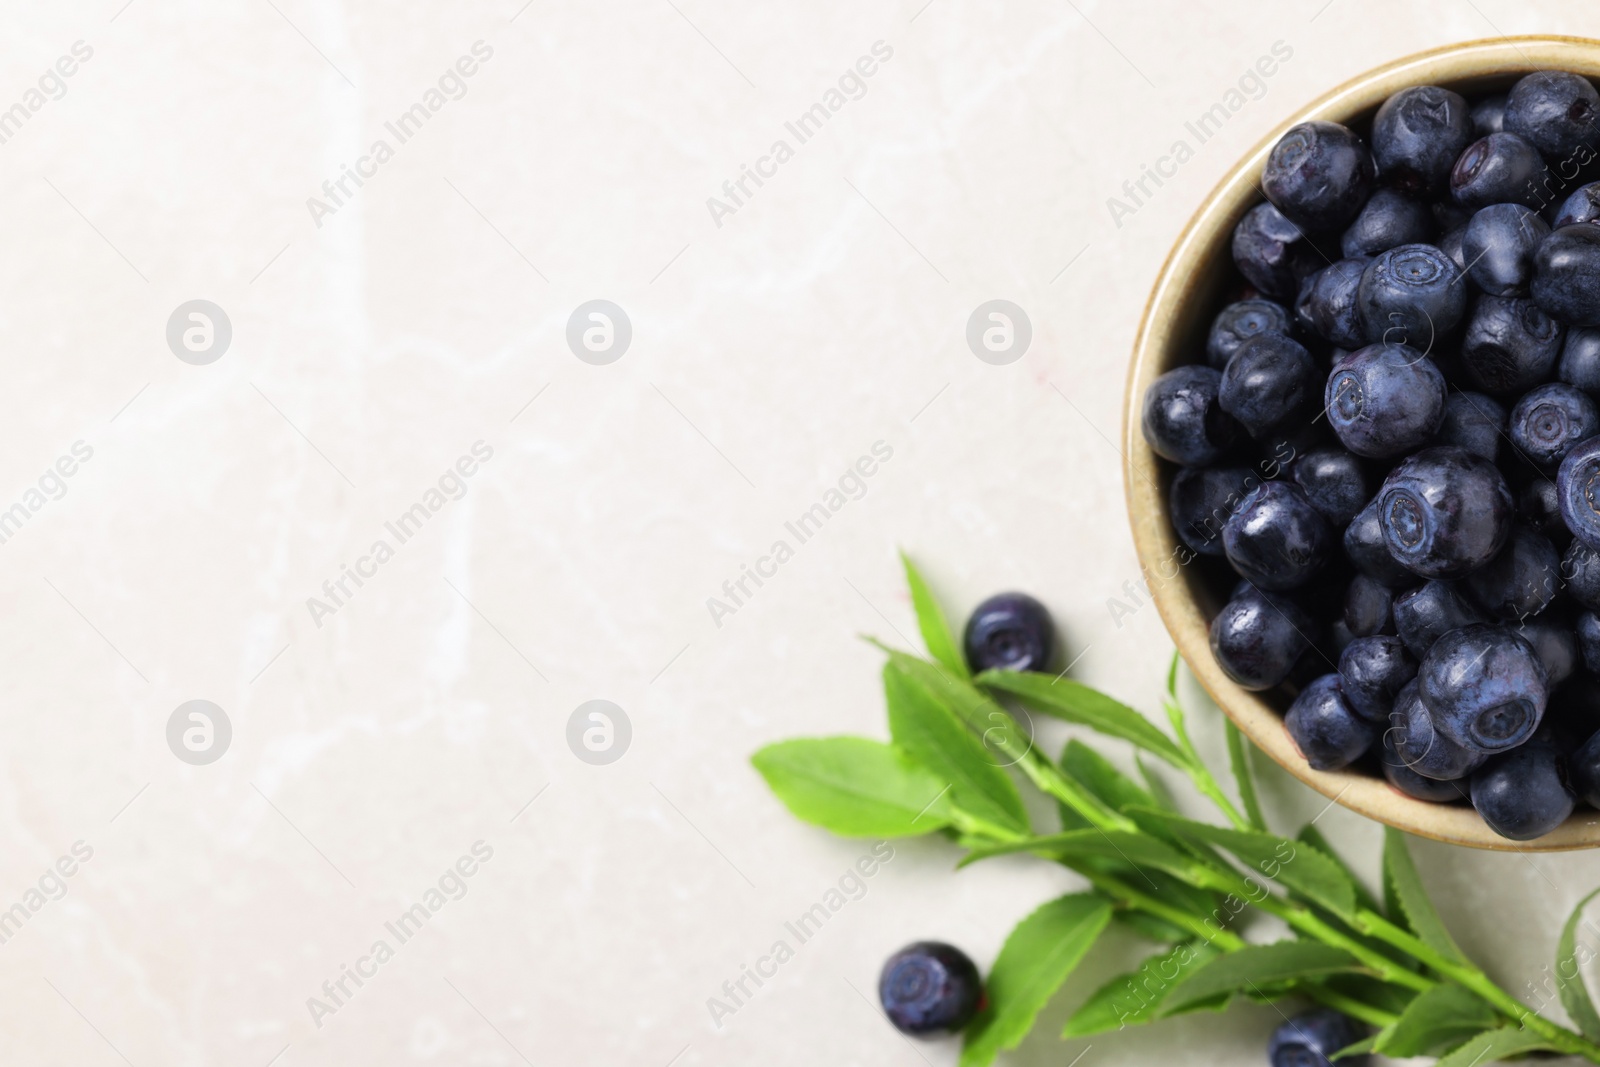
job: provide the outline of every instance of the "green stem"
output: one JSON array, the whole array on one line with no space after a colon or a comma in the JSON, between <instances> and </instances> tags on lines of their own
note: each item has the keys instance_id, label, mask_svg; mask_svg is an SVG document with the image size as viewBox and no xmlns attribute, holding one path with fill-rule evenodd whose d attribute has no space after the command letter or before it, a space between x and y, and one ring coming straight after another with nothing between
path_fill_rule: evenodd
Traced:
<instances>
[{"instance_id":1,"label":"green stem","mask_svg":"<svg viewBox=\"0 0 1600 1067\"><path fill-rule=\"evenodd\" d=\"M1329 924L1305 907L1267 894L1259 901L1251 901L1257 908L1277 916L1294 928L1310 935L1324 943L1344 949L1383 980L1421 992L1432 988L1439 983L1434 980L1407 969Z\"/></svg>"},{"instance_id":2,"label":"green stem","mask_svg":"<svg viewBox=\"0 0 1600 1067\"><path fill-rule=\"evenodd\" d=\"M1241 733L1231 720L1224 719L1224 725L1231 764L1246 814L1253 828L1265 832L1267 824L1259 803L1249 765L1248 751Z\"/></svg>"},{"instance_id":3,"label":"green stem","mask_svg":"<svg viewBox=\"0 0 1600 1067\"><path fill-rule=\"evenodd\" d=\"M1186 756L1188 774L1196 789L1212 801L1236 829L1250 830L1256 828L1233 804L1226 795L1199 755L1187 731L1183 712L1172 695L1165 702L1166 710L1178 744Z\"/></svg>"},{"instance_id":4,"label":"green stem","mask_svg":"<svg viewBox=\"0 0 1600 1067\"><path fill-rule=\"evenodd\" d=\"M1108 809L1075 782L1068 778L1054 765L1031 749L1016 764L1037 788L1065 804L1099 829L1137 832L1138 828L1134 822L1121 814Z\"/></svg>"},{"instance_id":5,"label":"green stem","mask_svg":"<svg viewBox=\"0 0 1600 1067\"><path fill-rule=\"evenodd\" d=\"M1386 1028L1398 1019L1398 1015L1337 992L1324 985L1316 984L1308 984L1303 990L1307 996L1326 1006L1379 1028Z\"/></svg>"}]
</instances>

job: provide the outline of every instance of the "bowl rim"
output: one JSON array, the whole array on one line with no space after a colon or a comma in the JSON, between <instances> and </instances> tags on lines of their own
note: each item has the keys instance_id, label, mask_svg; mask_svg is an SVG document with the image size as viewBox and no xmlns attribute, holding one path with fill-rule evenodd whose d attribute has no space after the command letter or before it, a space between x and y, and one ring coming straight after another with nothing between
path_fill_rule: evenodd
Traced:
<instances>
[{"instance_id":1,"label":"bowl rim","mask_svg":"<svg viewBox=\"0 0 1600 1067\"><path fill-rule=\"evenodd\" d=\"M1216 663L1209 647L1209 626L1182 567L1166 578L1152 569L1173 562L1180 547L1167 515L1162 463L1142 437L1142 395L1157 375L1179 364L1183 339L1175 314L1189 296L1197 273L1242 212L1262 200L1257 180L1269 150L1290 126L1316 118L1343 122L1373 109L1396 90L1413 85L1505 80L1536 70L1567 70L1600 79L1600 40L1556 35L1527 35L1466 41L1412 54L1363 72L1293 111L1225 173L1188 221L1163 262L1140 319L1127 377L1123 416L1124 488L1138 561L1157 610L1192 673L1226 715L1253 744L1298 779L1340 805L1386 825L1420 837L1482 849L1524 852L1566 851L1600 846L1600 813L1580 804L1562 826L1532 841L1514 841L1495 834L1470 806L1433 804L1401 794L1380 777L1352 771L1312 771L1291 742L1280 714L1259 695L1235 684Z\"/></svg>"}]
</instances>

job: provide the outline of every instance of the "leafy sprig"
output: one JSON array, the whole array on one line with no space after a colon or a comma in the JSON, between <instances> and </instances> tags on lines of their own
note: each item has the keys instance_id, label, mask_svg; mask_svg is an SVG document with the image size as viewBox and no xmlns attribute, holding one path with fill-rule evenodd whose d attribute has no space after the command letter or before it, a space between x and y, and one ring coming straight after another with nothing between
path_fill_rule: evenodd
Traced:
<instances>
[{"instance_id":1,"label":"leafy sprig","mask_svg":"<svg viewBox=\"0 0 1600 1067\"><path fill-rule=\"evenodd\" d=\"M1537 1050L1577 1055L1600 1065L1600 1017L1577 966L1576 931L1587 896L1575 907L1558 940L1555 973L1559 998L1575 1030L1547 1018L1500 988L1458 948L1426 894L1401 832L1385 828L1381 905L1312 825L1288 839L1270 831L1255 791L1246 744L1230 723L1225 727L1237 805L1195 751L1177 695L1177 658L1167 679L1168 734L1131 707L1070 679L1035 673L993 672L971 675L931 590L908 558L903 561L928 659L886 647L883 677L891 741L838 737L789 740L766 746L752 760L773 790L798 818L848 837L900 837L942 832L966 852L960 866L1005 854L1030 852L1080 874L1088 888L1047 901L1016 925L987 975L987 1003L964 1033L962 1067L982 1067L1021 1042L1039 1013L1114 921L1159 946L1136 969L1108 980L1070 1016L1062 1037L1083 1037L1195 1011L1220 1011L1241 998L1268 1003L1299 996L1347 1013L1376 1028L1372 1036L1344 1051L1438 1057L1440 1067L1482 1064ZM1130 778L1088 745L1073 739L1055 761L1041 752L1002 700L1134 745L1143 783ZM1141 756L1146 754L1179 771L1221 812L1223 825L1181 816ZM1060 828L1041 832L1032 825L1017 784L1020 779L1056 801ZM1241 917L1252 911L1274 915L1294 936L1264 945L1240 935Z\"/></svg>"}]
</instances>

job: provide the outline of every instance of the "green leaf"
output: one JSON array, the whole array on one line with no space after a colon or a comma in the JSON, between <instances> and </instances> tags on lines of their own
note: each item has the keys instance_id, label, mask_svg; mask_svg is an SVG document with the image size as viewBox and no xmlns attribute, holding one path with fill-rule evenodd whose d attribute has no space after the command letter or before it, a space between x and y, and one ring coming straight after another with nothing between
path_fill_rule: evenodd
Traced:
<instances>
[{"instance_id":1,"label":"green leaf","mask_svg":"<svg viewBox=\"0 0 1600 1067\"><path fill-rule=\"evenodd\" d=\"M908 556L902 551L900 554L922 638L930 656L963 679L970 678L970 672L939 605L925 581Z\"/></svg>"},{"instance_id":2,"label":"green leaf","mask_svg":"<svg viewBox=\"0 0 1600 1067\"><path fill-rule=\"evenodd\" d=\"M1077 781L1094 796L1112 810L1123 811L1133 807L1160 808L1153 795L1118 769L1101 754L1074 738L1065 745L1059 764L1063 773Z\"/></svg>"},{"instance_id":3,"label":"green leaf","mask_svg":"<svg viewBox=\"0 0 1600 1067\"><path fill-rule=\"evenodd\" d=\"M1217 957L1219 952L1201 940L1181 944L1169 951L1149 957L1134 971L1115 977L1099 988L1069 1019L1062 1035L1063 1039L1084 1037L1148 1022L1158 1017L1160 1007L1168 992L1185 977Z\"/></svg>"},{"instance_id":4,"label":"green leaf","mask_svg":"<svg viewBox=\"0 0 1600 1067\"><path fill-rule=\"evenodd\" d=\"M1336 1061L1350 1057L1370 1053L1376 1043L1377 1035L1373 1035L1337 1051L1329 1057L1331 1061Z\"/></svg>"},{"instance_id":5,"label":"green leaf","mask_svg":"<svg viewBox=\"0 0 1600 1067\"><path fill-rule=\"evenodd\" d=\"M1545 1039L1532 1032L1512 1027L1487 1030L1468 1040L1437 1060L1434 1067L1477 1067L1482 1064L1498 1061L1520 1053L1536 1050L1545 1050L1551 1047Z\"/></svg>"},{"instance_id":6,"label":"green leaf","mask_svg":"<svg viewBox=\"0 0 1600 1067\"><path fill-rule=\"evenodd\" d=\"M1230 759L1230 764L1247 818L1254 829L1265 832L1268 827L1261 809L1248 759L1248 752L1242 735L1232 721L1224 719L1224 723Z\"/></svg>"},{"instance_id":7,"label":"green leaf","mask_svg":"<svg viewBox=\"0 0 1600 1067\"><path fill-rule=\"evenodd\" d=\"M1016 1047L1032 1026L1037 1015L1093 945L1109 922L1112 908L1106 899L1096 894L1070 894L1044 904L1017 925L1007 939L986 979L987 1004L967 1028L960 1067L982 1067L991 1063L1000 1051Z\"/></svg>"},{"instance_id":8,"label":"green leaf","mask_svg":"<svg viewBox=\"0 0 1600 1067\"><path fill-rule=\"evenodd\" d=\"M1397 918L1401 917L1418 938L1450 961L1465 963L1466 959L1444 925L1427 895L1401 832L1386 826L1384 849L1385 896L1398 910Z\"/></svg>"},{"instance_id":9,"label":"green leaf","mask_svg":"<svg viewBox=\"0 0 1600 1067\"><path fill-rule=\"evenodd\" d=\"M1600 892L1597 888L1578 902L1567 919L1558 942L1555 971L1555 978L1561 1001L1568 1015L1583 1034L1592 1040L1600 1040L1600 1017L1597 1013L1583 977L1576 951L1576 937L1584 907Z\"/></svg>"},{"instance_id":10,"label":"green leaf","mask_svg":"<svg viewBox=\"0 0 1600 1067\"><path fill-rule=\"evenodd\" d=\"M856 837L904 837L930 832L950 823L950 809L945 782L891 745L853 736L788 740L764 747L752 756L752 762L776 795L800 819L842 835Z\"/></svg>"},{"instance_id":11,"label":"green leaf","mask_svg":"<svg viewBox=\"0 0 1600 1067\"><path fill-rule=\"evenodd\" d=\"M996 765L1014 765L1031 756L1038 758L1033 751L1033 739L1002 706L966 679L958 677L939 664L880 645L888 656L890 665L925 690L973 733L987 752L986 759Z\"/></svg>"},{"instance_id":12,"label":"green leaf","mask_svg":"<svg viewBox=\"0 0 1600 1067\"><path fill-rule=\"evenodd\" d=\"M1396 1021L1377 1034L1373 1050L1385 1055L1400 1058L1436 1054L1459 1044L1470 1037L1495 1026L1498 1018L1494 1009L1473 993L1453 984L1441 984L1417 995Z\"/></svg>"},{"instance_id":13,"label":"green leaf","mask_svg":"<svg viewBox=\"0 0 1600 1067\"><path fill-rule=\"evenodd\" d=\"M884 667L883 674L890 729L894 741L918 762L950 785L952 805L979 823L1002 831L1001 836L1029 831L1028 819L1015 783L993 759L991 753L942 700L922 682L891 662Z\"/></svg>"},{"instance_id":14,"label":"green leaf","mask_svg":"<svg viewBox=\"0 0 1600 1067\"><path fill-rule=\"evenodd\" d=\"M1225 993L1242 993L1274 983L1320 977L1357 968L1357 960L1345 950L1315 942L1286 940L1264 945L1253 945L1222 955L1192 972L1169 992L1161 1010L1163 1016L1173 1014L1190 1002L1203 1000Z\"/></svg>"},{"instance_id":15,"label":"green leaf","mask_svg":"<svg viewBox=\"0 0 1600 1067\"><path fill-rule=\"evenodd\" d=\"M1107 735L1127 741L1186 771L1190 763L1180 748L1163 732L1134 709L1102 693L1072 680L1042 672L984 671L975 680L979 685L1016 696L1035 709L1067 722L1085 726Z\"/></svg>"},{"instance_id":16,"label":"green leaf","mask_svg":"<svg viewBox=\"0 0 1600 1067\"><path fill-rule=\"evenodd\" d=\"M1174 923L1142 911L1130 910L1120 910L1113 913L1113 921L1126 928L1144 939L1161 944L1173 944L1184 941L1191 936L1191 931Z\"/></svg>"},{"instance_id":17,"label":"green leaf","mask_svg":"<svg viewBox=\"0 0 1600 1067\"><path fill-rule=\"evenodd\" d=\"M1188 883L1220 888L1228 884L1228 880L1190 856L1157 839L1141 833L1129 831L1107 831L1092 828L1036 837L974 850L959 863L961 867L994 856L1028 851L1061 856L1069 859L1102 858L1118 860L1134 868L1148 867L1171 874Z\"/></svg>"},{"instance_id":18,"label":"green leaf","mask_svg":"<svg viewBox=\"0 0 1600 1067\"><path fill-rule=\"evenodd\" d=\"M1261 874L1276 881L1297 895L1343 918L1353 917L1355 910L1355 884L1336 862L1307 844L1294 842L1274 835L1230 828L1185 819L1147 808L1140 817L1160 819L1176 832L1221 847Z\"/></svg>"},{"instance_id":19,"label":"green leaf","mask_svg":"<svg viewBox=\"0 0 1600 1067\"><path fill-rule=\"evenodd\" d=\"M1383 912L1380 905L1349 865L1313 823L1308 823L1297 835L1297 840L1301 841L1322 853L1335 862L1350 880L1354 888L1358 905L1377 913Z\"/></svg>"}]
</instances>

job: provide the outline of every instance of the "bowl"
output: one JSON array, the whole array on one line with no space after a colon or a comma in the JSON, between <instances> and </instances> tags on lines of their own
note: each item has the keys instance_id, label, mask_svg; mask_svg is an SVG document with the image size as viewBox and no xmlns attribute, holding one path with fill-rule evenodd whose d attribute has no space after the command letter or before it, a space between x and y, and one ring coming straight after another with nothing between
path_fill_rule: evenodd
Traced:
<instances>
[{"instance_id":1,"label":"bowl","mask_svg":"<svg viewBox=\"0 0 1600 1067\"><path fill-rule=\"evenodd\" d=\"M1196 212L1164 263L1141 320L1133 353L1124 408L1124 480L1136 550L1159 613L1194 675L1220 708L1254 744L1301 781L1349 809L1410 834L1477 848L1516 851L1562 851L1600 846L1600 813L1583 806L1556 830L1528 842L1510 841L1493 832L1470 806L1430 804L1399 793L1382 778L1354 771L1321 772L1311 769L1295 749L1283 725L1283 707L1234 683L1216 663L1209 646L1208 624L1225 599L1194 568L1177 565L1179 543L1168 516L1167 489L1174 468L1153 453L1141 434L1142 400L1148 386L1159 374L1202 356L1210 321L1222 305L1230 273L1208 269L1219 261L1231 262L1231 232L1245 212L1263 199L1257 184L1270 147L1293 125L1317 118L1353 125L1367 121L1388 96L1410 85L1437 84L1469 96L1506 90L1520 76L1541 69L1564 70L1600 79L1600 41L1567 37L1521 36L1461 43L1407 57L1359 75L1291 115L1229 171Z\"/></svg>"}]
</instances>

